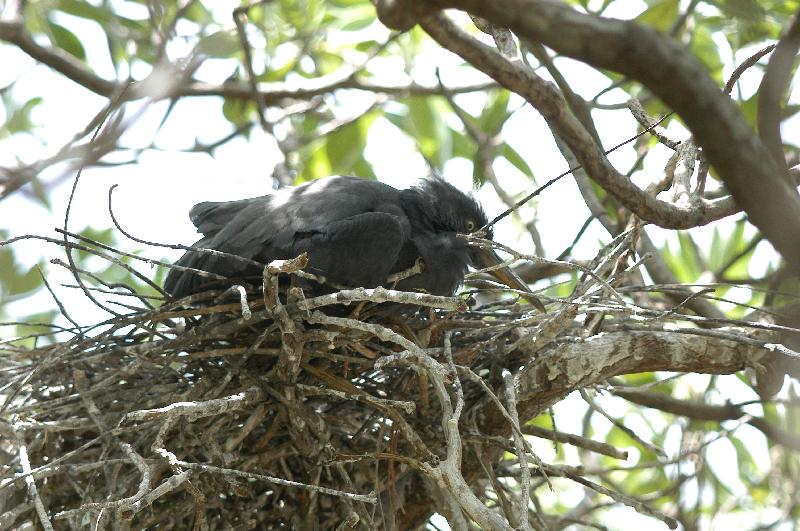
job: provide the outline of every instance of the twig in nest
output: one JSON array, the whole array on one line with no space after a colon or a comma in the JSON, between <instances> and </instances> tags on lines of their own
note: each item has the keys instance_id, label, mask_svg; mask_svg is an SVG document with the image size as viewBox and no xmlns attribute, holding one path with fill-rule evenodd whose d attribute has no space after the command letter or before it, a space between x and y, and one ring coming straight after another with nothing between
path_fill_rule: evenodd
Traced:
<instances>
[{"instance_id":1,"label":"twig in nest","mask_svg":"<svg viewBox=\"0 0 800 531\"><path fill-rule=\"evenodd\" d=\"M457 297L451 297L437 296L424 293L406 292L385 289L381 287L375 288L358 288L341 291L304 300L298 301L297 307L302 310L310 310L334 304L348 304L358 301L367 301L376 303L391 302L444 309L449 311L462 312L467 310L468 306L464 299Z\"/></svg>"},{"instance_id":2,"label":"twig in nest","mask_svg":"<svg viewBox=\"0 0 800 531\"><path fill-rule=\"evenodd\" d=\"M175 463L180 466L200 472L207 472L220 474L224 476L229 476L264 481L280 485L294 487L358 501L373 504L377 504L377 497L373 494L366 495L346 492L319 486L311 485L270 476L262 474L249 473L233 469L229 469L198 463L193 463L177 460Z\"/></svg>"},{"instance_id":3,"label":"twig in nest","mask_svg":"<svg viewBox=\"0 0 800 531\"><path fill-rule=\"evenodd\" d=\"M17 434L17 440L19 455L19 460L24 474L26 474L25 481L27 486L28 494L33 501L41 525L47 531L55 531L49 517L48 512L37 489L35 480L33 476L29 459L27 447L22 434Z\"/></svg>"}]
</instances>

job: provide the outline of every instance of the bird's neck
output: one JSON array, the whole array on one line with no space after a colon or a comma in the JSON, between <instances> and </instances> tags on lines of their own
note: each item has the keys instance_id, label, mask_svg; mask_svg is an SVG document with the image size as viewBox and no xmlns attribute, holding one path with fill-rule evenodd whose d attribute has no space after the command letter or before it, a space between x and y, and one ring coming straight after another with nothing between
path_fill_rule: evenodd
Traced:
<instances>
[{"instance_id":1,"label":"bird's neck","mask_svg":"<svg viewBox=\"0 0 800 531\"><path fill-rule=\"evenodd\" d=\"M434 230L435 225L431 216L434 206L432 202L422 194L419 190L413 188L400 191L400 201L402 209L404 210L411 226L411 233L422 231L430 231Z\"/></svg>"}]
</instances>

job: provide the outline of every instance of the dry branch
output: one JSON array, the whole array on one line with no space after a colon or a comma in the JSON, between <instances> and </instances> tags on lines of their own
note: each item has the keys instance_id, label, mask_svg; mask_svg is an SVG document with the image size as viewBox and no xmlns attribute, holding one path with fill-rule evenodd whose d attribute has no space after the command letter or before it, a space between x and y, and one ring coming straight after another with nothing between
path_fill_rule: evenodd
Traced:
<instances>
[{"instance_id":1,"label":"dry branch","mask_svg":"<svg viewBox=\"0 0 800 531\"><path fill-rule=\"evenodd\" d=\"M774 61L762 90L770 92L770 104L763 107L764 124L770 123L767 132L770 152L747 123L738 109L713 81L699 61L674 40L636 22L615 20L584 14L560 2L525 0L507 0L489 3L475 0L430 1L431 6L460 8L484 18L494 25L511 29L519 36L541 43L564 55L581 60L595 67L614 70L641 82L682 117L709 161L717 170L738 204L746 211L752 221L797 271L800 267L800 194L785 178L785 164L780 153L780 136L775 120L778 115L775 93L784 91L791 70L783 56L793 57L799 42L800 15L795 17L779 47L785 53ZM556 128L591 176L640 217L663 226L676 228L678 209L671 205L647 198L639 189L626 183L602 155L588 132L566 113L555 111L566 108L561 95L485 46L467 38L441 13L421 21L424 28L444 46L452 49L510 89L524 96L550 121L557 123ZM716 218L724 209L698 205L685 211L693 227Z\"/></svg>"}]
</instances>

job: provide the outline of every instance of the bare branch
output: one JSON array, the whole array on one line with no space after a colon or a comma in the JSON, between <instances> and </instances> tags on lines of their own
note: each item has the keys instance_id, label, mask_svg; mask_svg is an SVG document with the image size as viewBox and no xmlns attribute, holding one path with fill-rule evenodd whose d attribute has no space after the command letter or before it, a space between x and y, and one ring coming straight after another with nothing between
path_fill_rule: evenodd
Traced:
<instances>
[{"instance_id":1,"label":"bare branch","mask_svg":"<svg viewBox=\"0 0 800 531\"><path fill-rule=\"evenodd\" d=\"M50 67L82 86L101 96L110 97L117 92L124 84L104 79L87 68L84 64L60 49L43 47L26 34L21 23L17 22L0 21L0 39L17 46L34 59ZM347 76L338 75L328 78L313 80L302 86L294 86L284 83L259 83L258 90L267 105L275 104L285 99L307 100L342 89L362 90L368 92L400 96L409 94L422 95L431 95L440 94L440 89L435 86L427 86L411 83L404 85L384 85L366 80L360 80L348 74ZM252 88L246 83L235 82L218 85L195 81L174 88L169 95L173 97L190 97L217 96L240 100L251 100L253 96ZM470 85L451 87L447 90L454 93L482 92L496 87L495 83L479 83ZM134 85L126 97L132 100L146 95L139 92Z\"/></svg>"},{"instance_id":2,"label":"bare branch","mask_svg":"<svg viewBox=\"0 0 800 531\"><path fill-rule=\"evenodd\" d=\"M19 450L19 458L23 473L26 474L25 480L29 497L32 499L41 525L47 531L54 531L54 528L49 518L47 510L38 491L35 480L33 476L29 459L27 447L22 434L17 434L17 442Z\"/></svg>"},{"instance_id":3,"label":"bare branch","mask_svg":"<svg viewBox=\"0 0 800 531\"><path fill-rule=\"evenodd\" d=\"M732 201L723 199L712 202L705 201L698 205L690 207L681 207L654 198L633 184L626 176L619 173L609 162L601 149L579 121L567 109L567 105L560 93L550 84L522 65L508 61L498 52L465 33L441 13L424 20L421 26L440 44L461 56L476 68L491 76L504 86L522 96L534 106L568 145L588 174L641 218L665 228L688 228L706 224L736 212L737 208Z\"/></svg>"},{"instance_id":4,"label":"bare branch","mask_svg":"<svg viewBox=\"0 0 800 531\"><path fill-rule=\"evenodd\" d=\"M527 0L507 0L488 3L477 0L453 0L436 5L464 9L485 18L494 24L512 29L519 35L539 42L561 53L600 68L609 68L641 82L681 115L710 163L716 168L730 191L755 224L795 269L800 267L800 194L785 179L783 165L779 166L743 118L736 106L717 87L698 60L670 38L635 22L608 19L582 14L562 3ZM589 174L640 217L664 227L678 228L678 210L665 203L642 199L640 191L619 177L591 143L585 130L572 126L566 134L567 121L552 111L563 106L558 95L549 96L551 101L542 101L549 91L539 82L526 75L527 88L520 82L523 75L507 61L493 57L485 46L467 42L463 36L447 38L457 29L441 15L436 15L436 24L423 21L423 27L445 46L454 47L478 68L484 69L494 77L534 103L546 118L556 121L561 118L562 138L567 141ZM722 213L708 205L703 208L680 209L691 218L690 227L709 222ZM447 32L438 30L442 24L448 24Z\"/></svg>"}]
</instances>

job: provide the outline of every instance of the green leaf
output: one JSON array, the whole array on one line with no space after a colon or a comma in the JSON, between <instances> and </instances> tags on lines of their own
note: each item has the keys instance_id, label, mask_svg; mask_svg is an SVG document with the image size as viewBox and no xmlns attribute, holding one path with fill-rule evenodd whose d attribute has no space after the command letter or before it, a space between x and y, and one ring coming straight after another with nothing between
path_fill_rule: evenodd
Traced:
<instances>
[{"instance_id":1,"label":"green leaf","mask_svg":"<svg viewBox=\"0 0 800 531\"><path fill-rule=\"evenodd\" d=\"M722 253L724 261L716 266L712 266L712 270L716 271L724 264L743 251L750 243L744 239L745 222L740 219L734 226L731 232L726 239L725 243L725 247ZM748 265L754 251L754 248L747 253L736 260L726 271L726 275L732 278L742 278L747 275Z\"/></svg>"},{"instance_id":2,"label":"green leaf","mask_svg":"<svg viewBox=\"0 0 800 531\"><path fill-rule=\"evenodd\" d=\"M641 373L635 373L623 375L622 378L627 385L634 386L638 386L652 383L657 381L656 373L652 372L643 372Z\"/></svg>"},{"instance_id":3,"label":"green leaf","mask_svg":"<svg viewBox=\"0 0 800 531\"><path fill-rule=\"evenodd\" d=\"M315 30L321 23L325 15L326 7L322 0L281 0L278 5L280 17L298 32L301 33Z\"/></svg>"},{"instance_id":4,"label":"green leaf","mask_svg":"<svg viewBox=\"0 0 800 531\"><path fill-rule=\"evenodd\" d=\"M337 174L345 174L354 173L354 168L358 165L361 170L365 170L363 154L366 144L368 130L377 117L379 113L371 112L361 117L356 121L341 128L328 136L325 145L325 149L332 173Z\"/></svg>"},{"instance_id":5,"label":"green leaf","mask_svg":"<svg viewBox=\"0 0 800 531\"><path fill-rule=\"evenodd\" d=\"M42 183L38 176L39 175L33 175L29 180L31 191L36 199L45 207L49 210L51 206L50 202L50 198L48 194L48 190L47 186Z\"/></svg>"},{"instance_id":6,"label":"green leaf","mask_svg":"<svg viewBox=\"0 0 800 531\"><path fill-rule=\"evenodd\" d=\"M745 483L751 483L757 481L756 475L758 468L754 459L747 445L741 440L737 436L733 435L728 438L734 447L737 455L736 465L739 471L739 478Z\"/></svg>"},{"instance_id":7,"label":"green leaf","mask_svg":"<svg viewBox=\"0 0 800 531\"><path fill-rule=\"evenodd\" d=\"M797 301L800 296L800 278L796 277L790 277L782 281L776 290L776 291L780 293L775 299L774 305L779 306L785 304L789 304Z\"/></svg>"},{"instance_id":8,"label":"green leaf","mask_svg":"<svg viewBox=\"0 0 800 531\"><path fill-rule=\"evenodd\" d=\"M184 18L200 25L206 25L213 21L212 13L205 7L202 2L193 2L184 13Z\"/></svg>"},{"instance_id":9,"label":"green leaf","mask_svg":"<svg viewBox=\"0 0 800 531\"><path fill-rule=\"evenodd\" d=\"M101 4L101 6L96 6L87 1L73 0L60 0L58 4L59 10L74 16L95 21L101 24L107 24L112 20L113 16L111 10L107 8L107 4Z\"/></svg>"},{"instance_id":10,"label":"green leaf","mask_svg":"<svg viewBox=\"0 0 800 531\"><path fill-rule=\"evenodd\" d=\"M458 131L453 131L451 138L452 140L452 157L454 158L459 157L471 160L473 159L475 152L475 144L468 136L466 133L462 133Z\"/></svg>"},{"instance_id":11,"label":"green leaf","mask_svg":"<svg viewBox=\"0 0 800 531\"><path fill-rule=\"evenodd\" d=\"M661 250L663 257L679 281L685 283L694 283L702 272L702 270L698 262L691 238L685 231L678 231L679 252L674 252L668 241Z\"/></svg>"},{"instance_id":12,"label":"green leaf","mask_svg":"<svg viewBox=\"0 0 800 531\"><path fill-rule=\"evenodd\" d=\"M303 151L302 163L302 168L295 180L295 185L331 175L333 172L324 146L326 143L325 138L311 143Z\"/></svg>"},{"instance_id":13,"label":"green leaf","mask_svg":"<svg viewBox=\"0 0 800 531\"><path fill-rule=\"evenodd\" d=\"M16 277L9 285L9 295L14 295L26 293L33 291L41 287L43 284L41 277L37 269L34 267Z\"/></svg>"},{"instance_id":14,"label":"green leaf","mask_svg":"<svg viewBox=\"0 0 800 531\"><path fill-rule=\"evenodd\" d=\"M529 178L533 178L533 171L521 155L506 142L505 142L500 149L500 154L520 171Z\"/></svg>"},{"instance_id":15,"label":"green leaf","mask_svg":"<svg viewBox=\"0 0 800 531\"><path fill-rule=\"evenodd\" d=\"M738 220L735 224L727 239L724 251L724 255L727 261L728 260L738 253L744 250L747 245L747 243L744 238L745 223L744 220Z\"/></svg>"},{"instance_id":16,"label":"green leaf","mask_svg":"<svg viewBox=\"0 0 800 531\"><path fill-rule=\"evenodd\" d=\"M35 290L42 286L42 281L37 269L33 267L26 270L15 262L14 254L12 249L8 247L0 247L0 293L4 296L13 296L27 293Z\"/></svg>"},{"instance_id":17,"label":"green leaf","mask_svg":"<svg viewBox=\"0 0 800 531\"><path fill-rule=\"evenodd\" d=\"M236 34L232 31L228 31L222 30L202 37L197 46L198 52L209 57L218 58L226 58L234 56L240 49L240 42Z\"/></svg>"},{"instance_id":18,"label":"green leaf","mask_svg":"<svg viewBox=\"0 0 800 531\"><path fill-rule=\"evenodd\" d=\"M107 245L113 245L114 241L114 228L96 229L88 225L86 228L79 232L80 235L95 242ZM77 252L78 261L83 261L93 255L85 251L79 250ZM93 245L88 242L81 242L90 247Z\"/></svg>"},{"instance_id":19,"label":"green leaf","mask_svg":"<svg viewBox=\"0 0 800 531\"><path fill-rule=\"evenodd\" d=\"M577 279L577 273L572 272L568 279L562 281L547 289L546 293L554 297L562 298L569 297L573 292Z\"/></svg>"},{"instance_id":20,"label":"green leaf","mask_svg":"<svg viewBox=\"0 0 800 531\"><path fill-rule=\"evenodd\" d=\"M267 68L261 75L257 76L258 80L268 82L284 81L289 73L293 71L298 66L298 58L293 58L287 61L281 66L277 68L274 64L270 64L270 68Z\"/></svg>"},{"instance_id":21,"label":"green leaf","mask_svg":"<svg viewBox=\"0 0 800 531\"><path fill-rule=\"evenodd\" d=\"M790 118L796 114L800 111L800 104L788 104L783 108L782 119L785 120Z\"/></svg>"},{"instance_id":22,"label":"green leaf","mask_svg":"<svg viewBox=\"0 0 800 531\"><path fill-rule=\"evenodd\" d=\"M479 119L480 127L483 132L488 136L494 136L499 133L502 126L509 117L508 105L510 100L510 92L506 90L498 90L488 97L484 108Z\"/></svg>"},{"instance_id":23,"label":"green leaf","mask_svg":"<svg viewBox=\"0 0 800 531\"><path fill-rule=\"evenodd\" d=\"M726 260L726 257L724 253L723 247L727 242L723 241L722 237L720 236L718 228L714 226L710 251L707 258L709 269L716 272L721 267Z\"/></svg>"},{"instance_id":24,"label":"green leaf","mask_svg":"<svg viewBox=\"0 0 800 531\"><path fill-rule=\"evenodd\" d=\"M746 21L756 22L764 18L763 8L759 4L758 0L723 0L718 3L720 9L729 17Z\"/></svg>"},{"instance_id":25,"label":"green leaf","mask_svg":"<svg viewBox=\"0 0 800 531\"><path fill-rule=\"evenodd\" d=\"M425 156L434 161L440 168L450 158L451 148L451 136L448 129L443 120L439 119L442 114L442 108L437 108L433 100L429 98L414 97L410 99L409 108L413 135L419 143L421 150Z\"/></svg>"},{"instance_id":26,"label":"green leaf","mask_svg":"<svg viewBox=\"0 0 800 531\"><path fill-rule=\"evenodd\" d=\"M22 132L30 132L34 128L34 124L29 117L32 110L43 102L43 98L38 96L28 100L20 107L12 110L10 115L4 124L0 128L0 137L13 135ZM12 102L6 101L8 106Z\"/></svg>"},{"instance_id":27,"label":"green leaf","mask_svg":"<svg viewBox=\"0 0 800 531\"><path fill-rule=\"evenodd\" d=\"M256 104L249 100L233 99L225 99L222 109L224 115L226 119L235 125L239 126L248 123L252 120L253 115L256 111Z\"/></svg>"},{"instance_id":28,"label":"green leaf","mask_svg":"<svg viewBox=\"0 0 800 531\"><path fill-rule=\"evenodd\" d=\"M475 161L473 164L473 171L472 178L473 186L479 188L486 180L485 170L483 165Z\"/></svg>"},{"instance_id":29,"label":"green leaf","mask_svg":"<svg viewBox=\"0 0 800 531\"><path fill-rule=\"evenodd\" d=\"M655 2L646 10L636 18L636 21L654 28L659 31L665 32L671 28L675 21L679 13L680 0L660 0Z\"/></svg>"},{"instance_id":30,"label":"green leaf","mask_svg":"<svg viewBox=\"0 0 800 531\"><path fill-rule=\"evenodd\" d=\"M88 225L85 229L80 232L81 235L96 242L111 246L114 242L114 228L96 229Z\"/></svg>"},{"instance_id":31,"label":"green leaf","mask_svg":"<svg viewBox=\"0 0 800 531\"><path fill-rule=\"evenodd\" d=\"M371 7L369 0L328 0L328 3L334 6L339 7L345 7L362 6L367 5Z\"/></svg>"},{"instance_id":32,"label":"green leaf","mask_svg":"<svg viewBox=\"0 0 800 531\"><path fill-rule=\"evenodd\" d=\"M83 61L86 59L86 52L81 42L76 35L66 28L51 21L49 21L49 31L54 41L54 45L62 49L77 58Z\"/></svg>"},{"instance_id":33,"label":"green leaf","mask_svg":"<svg viewBox=\"0 0 800 531\"><path fill-rule=\"evenodd\" d=\"M361 41L354 45L354 50L361 52L368 52L374 49L379 45L378 41L371 39ZM384 51L383 53L378 55L383 55L387 52Z\"/></svg>"},{"instance_id":34,"label":"green leaf","mask_svg":"<svg viewBox=\"0 0 800 531\"><path fill-rule=\"evenodd\" d=\"M43 334L38 338L31 338L15 343L26 348L31 348L43 339L53 339L54 333L51 327L46 326L54 321L57 315L54 309L39 313L25 316L19 322L34 323L42 323L42 325L33 324L29 325L20 325L16 326L16 335L20 337L36 334Z\"/></svg>"},{"instance_id":35,"label":"green leaf","mask_svg":"<svg viewBox=\"0 0 800 531\"><path fill-rule=\"evenodd\" d=\"M757 126L757 116L758 108L757 93L752 96L740 104L740 110L742 114L746 121L750 124L755 130Z\"/></svg>"},{"instance_id":36,"label":"green leaf","mask_svg":"<svg viewBox=\"0 0 800 531\"><path fill-rule=\"evenodd\" d=\"M406 114L386 112L385 116L388 120L415 140L420 150L425 157L438 167L442 167L446 161L452 158L453 135L450 129L440 117L449 111L443 107L442 100L416 96L412 96L402 101L406 104Z\"/></svg>"},{"instance_id":37,"label":"green leaf","mask_svg":"<svg viewBox=\"0 0 800 531\"><path fill-rule=\"evenodd\" d=\"M795 2L751 0L720 0L717 5L724 15L715 21L713 16L704 20L711 30L721 30L735 51L745 46L767 40L777 39L780 35L785 18L780 16L787 4Z\"/></svg>"},{"instance_id":38,"label":"green leaf","mask_svg":"<svg viewBox=\"0 0 800 531\"><path fill-rule=\"evenodd\" d=\"M720 57L719 48L713 40L712 34L708 28L700 26L694 30L690 48L692 52L706 67L711 75L718 83L722 84L723 80L722 76L723 72L723 63Z\"/></svg>"},{"instance_id":39,"label":"green leaf","mask_svg":"<svg viewBox=\"0 0 800 531\"><path fill-rule=\"evenodd\" d=\"M697 252L698 249L692 237L688 231L679 231L678 236L681 252L681 258L687 266L685 270L688 275L689 282L695 282L705 269L700 262Z\"/></svg>"},{"instance_id":40,"label":"green leaf","mask_svg":"<svg viewBox=\"0 0 800 531\"><path fill-rule=\"evenodd\" d=\"M316 51L316 57L317 72L313 73L316 78L319 74L324 75L332 73L336 71L345 63L340 53L332 53L324 50Z\"/></svg>"},{"instance_id":41,"label":"green leaf","mask_svg":"<svg viewBox=\"0 0 800 531\"><path fill-rule=\"evenodd\" d=\"M342 31L358 31L366 28L372 25L376 20L373 14L369 13L364 14L366 15L351 20L339 28Z\"/></svg>"}]
</instances>

